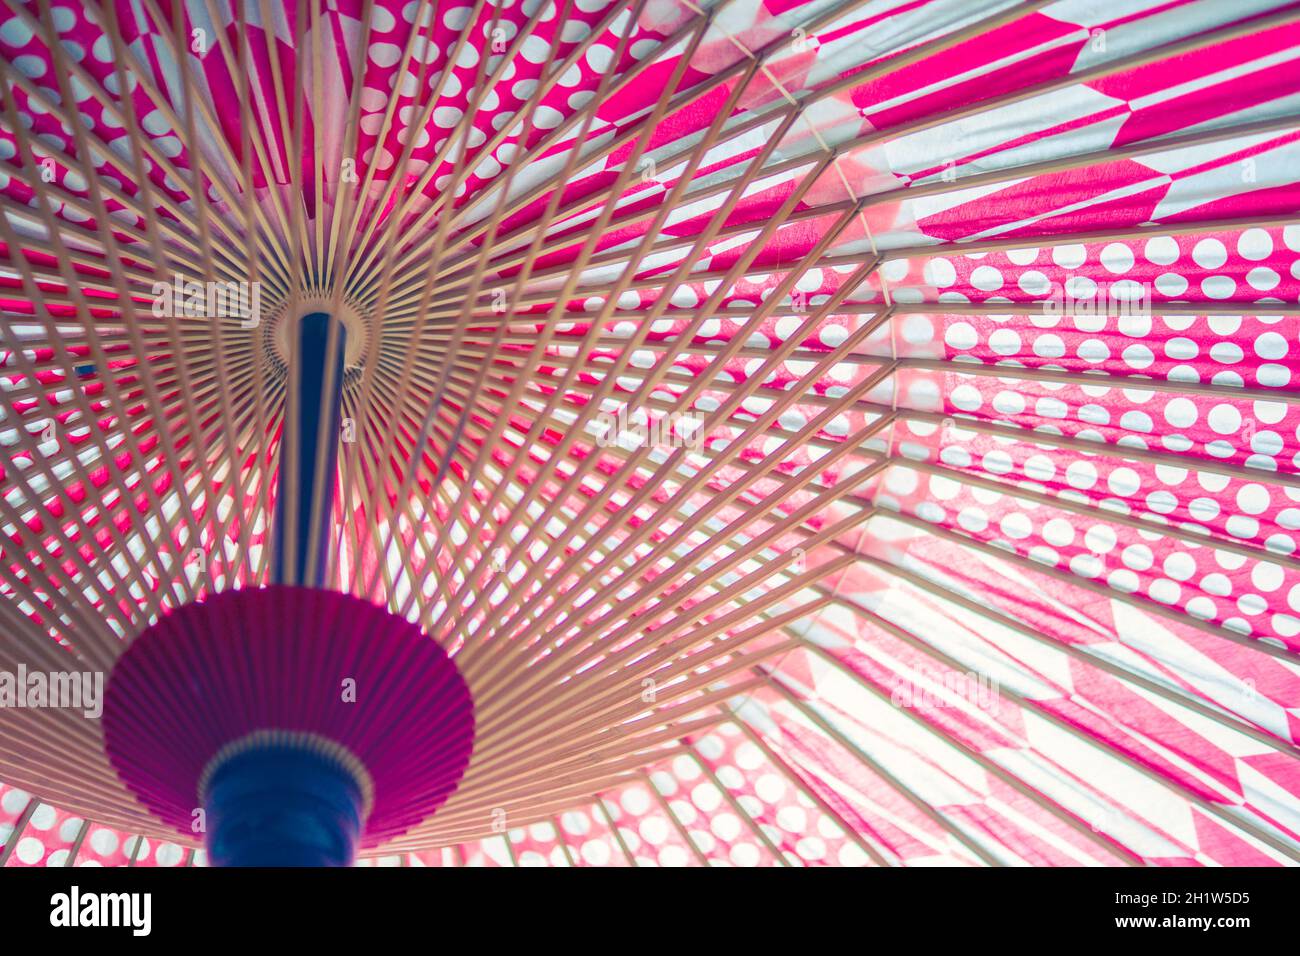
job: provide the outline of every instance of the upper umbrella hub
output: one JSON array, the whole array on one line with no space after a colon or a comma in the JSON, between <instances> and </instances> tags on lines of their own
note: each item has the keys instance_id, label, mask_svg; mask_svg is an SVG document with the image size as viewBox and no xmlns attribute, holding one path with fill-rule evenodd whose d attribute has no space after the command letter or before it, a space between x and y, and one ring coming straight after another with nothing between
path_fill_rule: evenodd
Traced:
<instances>
[{"instance_id":1,"label":"upper umbrella hub","mask_svg":"<svg viewBox=\"0 0 1300 956\"><path fill-rule=\"evenodd\" d=\"M312 314L327 314L341 323L344 331L344 384L351 382L367 362L372 345L378 332L368 311L345 299L337 303L328 298L300 299L292 304L284 302L272 306L262 325L263 349L272 370L285 375L292 360L293 338L303 317Z\"/></svg>"}]
</instances>

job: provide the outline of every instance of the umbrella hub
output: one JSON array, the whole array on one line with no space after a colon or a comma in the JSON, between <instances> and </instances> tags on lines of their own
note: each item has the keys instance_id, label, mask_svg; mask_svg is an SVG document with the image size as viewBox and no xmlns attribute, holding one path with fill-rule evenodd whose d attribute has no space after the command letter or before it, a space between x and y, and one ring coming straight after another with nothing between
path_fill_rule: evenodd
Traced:
<instances>
[{"instance_id":1,"label":"umbrella hub","mask_svg":"<svg viewBox=\"0 0 1300 956\"><path fill-rule=\"evenodd\" d=\"M345 866L352 862L367 813L367 797L372 785L365 770L354 756L340 752L339 745L297 734L294 739L270 740L257 733L228 748L210 763L201 790L207 821L209 858L215 866Z\"/></svg>"},{"instance_id":2,"label":"umbrella hub","mask_svg":"<svg viewBox=\"0 0 1300 956\"><path fill-rule=\"evenodd\" d=\"M336 304L328 298L301 299L295 303L280 303L271 309L262 329L262 348L266 361L275 374L287 376L292 357L293 341L305 316L317 313L330 315L341 323L346 334L344 350L344 387L357 381L370 358L370 351L378 333L369 313L346 299Z\"/></svg>"},{"instance_id":3,"label":"umbrella hub","mask_svg":"<svg viewBox=\"0 0 1300 956\"><path fill-rule=\"evenodd\" d=\"M222 591L173 609L135 638L117 661L107 683L102 714L104 749L124 787L168 830L190 840L202 838L215 865L336 866L400 838L434 816L460 784L474 749L476 721L472 692L451 657L416 624L364 599L332 590L273 584Z\"/></svg>"}]
</instances>

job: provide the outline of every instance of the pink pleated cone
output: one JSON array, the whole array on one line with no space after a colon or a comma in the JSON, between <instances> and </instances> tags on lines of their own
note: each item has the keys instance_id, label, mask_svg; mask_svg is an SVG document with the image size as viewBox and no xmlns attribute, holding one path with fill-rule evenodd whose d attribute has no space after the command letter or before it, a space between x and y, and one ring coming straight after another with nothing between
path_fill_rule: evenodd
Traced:
<instances>
[{"instance_id":1,"label":"pink pleated cone","mask_svg":"<svg viewBox=\"0 0 1300 956\"><path fill-rule=\"evenodd\" d=\"M203 772L220 750L259 732L284 732L342 746L362 764L374 795L359 847L377 847L430 817L456 789L473 750L474 712L469 690L450 657L416 625L356 597L332 591L279 585L224 592L172 611L140 635L118 661L110 677L103 716L105 747L123 783L158 817L189 837L200 801L199 786Z\"/></svg>"}]
</instances>

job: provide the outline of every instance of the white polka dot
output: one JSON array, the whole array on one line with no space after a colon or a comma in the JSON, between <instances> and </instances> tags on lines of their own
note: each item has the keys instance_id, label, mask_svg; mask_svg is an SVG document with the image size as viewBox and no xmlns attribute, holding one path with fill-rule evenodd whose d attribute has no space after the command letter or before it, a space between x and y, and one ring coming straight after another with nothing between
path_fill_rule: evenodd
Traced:
<instances>
[{"instance_id":1,"label":"white polka dot","mask_svg":"<svg viewBox=\"0 0 1300 956\"><path fill-rule=\"evenodd\" d=\"M1065 343L1060 337L1054 334L1045 334L1037 337L1033 343L1034 353L1040 357L1048 359L1055 359L1063 357L1066 353Z\"/></svg>"},{"instance_id":2,"label":"white polka dot","mask_svg":"<svg viewBox=\"0 0 1300 956\"><path fill-rule=\"evenodd\" d=\"M951 348L959 350L969 350L975 348L979 341L977 332L971 324L963 322L958 322L949 326L945 332L945 342Z\"/></svg>"},{"instance_id":3,"label":"white polka dot","mask_svg":"<svg viewBox=\"0 0 1300 956\"><path fill-rule=\"evenodd\" d=\"M44 843L38 838L31 835L20 840L15 849L16 855L21 862L28 865L35 865L44 857L46 849Z\"/></svg>"},{"instance_id":4,"label":"white polka dot","mask_svg":"<svg viewBox=\"0 0 1300 956\"><path fill-rule=\"evenodd\" d=\"M1085 547L1097 554L1105 554L1112 550L1118 541L1114 529L1107 525L1094 525L1086 532L1084 540Z\"/></svg>"},{"instance_id":5,"label":"white polka dot","mask_svg":"<svg viewBox=\"0 0 1300 956\"><path fill-rule=\"evenodd\" d=\"M1252 585L1259 590L1265 592L1272 592L1278 590L1284 582L1284 571L1280 566L1269 562L1259 562L1253 568L1251 574Z\"/></svg>"},{"instance_id":6,"label":"white polka dot","mask_svg":"<svg viewBox=\"0 0 1300 956\"><path fill-rule=\"evenodd\" d=\"M919 345L931 342L934 337L934 327L931 319L926 316L914 314L907 316L902 325L902 333L904 340L910 344Z\"/></svg>"},{"instance_id":7,"label":"white polka dot","mask_svg":"<svg viewBox=\"0 0 1300 956\"><path fill-rule=\"evenodd\" d=\"M1216 275L1205 278L1201 283L1201 290L1207 298L1218 300L1230 298L1236 290L1236 282L1230 276Z\"/></svg>"},{"instance_id":8,"label":"white polka dot","mask_svg":"<svg viewBox=\"0 0 1300 956\"><path fill-rule=\"evenodd\" d=\"M16 16L5 21L0 27L0 37L5 43L18 48L25 46L32 38L34 34L32 29L22 20Z\"/></svg>"},{"instance_id":9,"label":"white polka dot","mask_svg":"<svg viewBox=\"0 0 1300 956\"><path fill-rule=\"evenodd\" d=\"M1079 576L1087 578L1094 578L1100 576L1104 569L1104 564L1096 555L1080 553L1071 558L1069 565L1071 572Z\"/></svg>"},{"instance_id":10,"label":"white polka dot","mask_svg":"<svg viewBox=\"0 0 1300 956\"><path fill-rule=\"evenodd\" d=\"M1257 267L1249 271L1246 276L1246 281L1254 290L1267 292L1274 289L1281 281L1277 272L1267 267Z\"/></svg>"},{"instance_id":11,"label":"white polka dot","mask_svg":"<svg viewBox=\"0 0 1300 956\"><path fill-rule=\"evenodd\" d=\"M1291 381L1291 370L1285 365L1274 363L1264 363L1256 369L1256 379L1261 386L1278 388L1286 386Z\"/></svg>"},{"instance_id":12,"label":"white polka dot","mask_svg":"<svg viewBox=\"0 0 1300 956\"><path fill-rule=\"evenodd\" d=\"M1000 355L1007 356L1018 354L1021 347L1021 341L1019 335L1010 328L998 328L989 337L989 346L991 350Z\"/></svg>"},{"instance_id":13,"label":"white polka dot","mask_svg":"<svg viewBox=\"0 0 1300 956\"><path fill-rule=\"evenodd\" d=\"M1261 359L1280 359L1286 356L1288 352L1288 344L1286 339L1278 333L1269 331L1261 335L1255 340L1254 347L1255 352Z\"/></svg>"},{"instance_id":14,"label":"white polka dot","mask_svg":"<svg viewBox=\"0 0 1300 956\"><path fill-rule=\"evenodd\" d=\"M1110 425L1111 417L1110 411L1101 405L1093 404L1081 405L1076 416L1081 420L1093 425Z\"/></svg>"},{"instance_id":15,"label":"white polka dot","mask_svg":"<svg viewBox=\"0 0 1300 956\"><path fill-rule=\"evenodd\" d=\"M1040 417L1062 419L1069 415L1069 406L1063 401L1054 397L1041 397L1035 403L1035 411Z\"/></svg>"},{"instance_id":16,"label":"white polka dot","mask_svg":"<svg viewBox=\"0 0 1300 956\"><path fill-rule=\"evenodd\" d=\"M1032 532L1033 526L1031 520L1021 512L1013 512L1002 519L999 526L1003 534L1012 539L1019 540L1028 537Z\"/></svg>"},{"instance_id":17,"label":"white polka dot","mask_svg":"<svg viewBox=\"0 0 1300 956\"><path fill-rule=\"evenodd\" d=\"M1181 594L1181 589L1176 582L1164 578L1155 580L1150 586L1148 592L1153 599L1161 603L1170 604L1177 602Z\"/></svg>"},{"instance_id":18,"label":"white polka dot","mask_svg":"<svg viewBox=\"0 0 1300 956\"><path fill-rule=\"evenodd\" d=\"M1068 467L1066 473L1066 480L1072 487L1082 490L1090 489L1097 482L1097 475L1096 468L1088 461L1074 461Z\"/></svg>"},{"instance_id":19,"label":"white polka dot","mask_svg":"<svg viewBox=\"0 0 1300 956\"><path fill-rule=\"evenodd\" d=\"M953 285L956 280L956 271L950 260L938 257L927 261L923 271L925 281L932 286L943 288Z\"/></svg>"},{"instance_id":20,"label":"white polka dot","mask_svg":"<svg viewBox=\"0 0 1300 956\"><path fill-rule=\"evenodd\" d=\"M1039 297L1047 295L1051 289L1051 282L1044 273L1034 270L1030 270L1022 274L1018 280L1018 284L1022 291L1031 296Z\"/></svg>"},{"instance_id":21,"label":"white polka dot","mask_svg":"<svg viewBox=\"0 0 1300 956\"><path fill-rule=\"evenodd\" d=\"M379 43L370 45L368 53L370 60L380 67L391 67L398 63L402 55L402 51L397 45L389 43Z\"/></svg>"},{"instance_id":22,"label":"white polka dot","mask_svg":"<svg viewBox=\"0 0 1300 956\"><path fill-rule=\"evenodd\" d=\"M57 813L53 807L47 804L41 804L33 813L29 820L29 827L36 830L46 831L52 828L57 818Z\"/></svg>"},{"instance_id":23,"label":"white polka dot","mask_svg":"<svg viewBox=\"0 0 1300 956\"><path fill-rule=\"evenodd\" d=\"M1225 528L1232 536L1244 539L1249 539L1257 536L1259 529L1259 522L1254 518L1243 515L1230 515L1225 524Z\"/></svg>"},{"instance_id":24,"label":"white polka dot","mask_svg":"<svg viewBox=\"0 0 1300 956\"><path fill-rule=\"evenodd\" d=\"M1034 546L1028 553L1028 557L1035 562L1048 566L1055 566L1059 564L1060 558L1058 554L1050 548L1042 546Z\"/></svg>"},{"instance_id":25,"label":"white polka dot","mask_svg":"<svg viewBox=\"0 0 1300 956\"><path fill-rule=\"evenodd\" d=\"M1107 479L1108 488L1112 493L1121 497L1133 497L1140 491L1141 481L1136 472L1132 468L1123 467L1113 470Z\"/></svg>"},{"instance_id":26,"label":"white polka dot","mask_svg":"<svg viewBox=\"0 0 1300 956\"><path fill-rule=\"evenodd\" d=\"M1231 594L1231 583L1225 575L1216 572L1204 576L1200 583L1201 589L1212 595L1223 597Z\"/></svg>"},{"instance_id":27,"label":"white polka dot","mask_svg":"<svg viewBox=\"0 0 1300 956\"><path fill-rule=\"evenodd\" d=\"M970 277L970 282L974 287L983 291L995 291L1003 286L1003 279L1001 273L996 269L990 266L982 265L973 270Z\"/></svg>"},{"instance_id":28,"label":"white polka dot","mask_svg":"<svg viewBox=\"0 0 1300 956\"><path fill-rule=\"evenodd\" d=\"M1254 261L1266 259L1273 251L1273 241L1266 230L1259 228L1251 228L1242 232L1237 241L1237 251L1242 258Z\"/></svg>"},{"instance_id":29,"label":"white polka dot","mask_svg":"<svg viewBox=\"0 0 1300 956\"><path fill-rule=\"evenodd\" d=\"M1123 243L1115 242L1107 245L1101 250L1100 257L1101 264L1112 273L1121 274L1130 270L1134 264L1134 257L1131 249Z\"/></svg>"},{"instance_id":30,"label":"white polka dot","mask_svg":"<svg viewBox=\"0 0 1300 956\"><path fill-rule=\"evenodd\" d=\"M1262 484L1251 483L1242 486L1238 491L1236 497L1237 506L1242 512L1252 515L1258 515L1263 513L1270 507L1271 499L1269 492Z\"/></svg>"},{"instance_id":31,"label":"white polka dot","mask_svg":"<svg viewBox=\"0 0 1300 956\"><path fill-rule=\"evenodd\" d=\"M1275 424L1281 421L1287 414L1287 407L1284 403L1260 400L1254 402L1252 408L1254 416L1260 421L1266 424Z\"/></svg>"},{"instance_id":32,"label":"white polka dot","mask_svg":"<svg viewBox=\"0 0 1300 956\"><path fill-rule=\"evenodd\" d=\"M1143 253L1145 258L1154 265L1169 265L1177 261L1180 251L1176 240L1172 237L1163 236L1150 239L1145 243Z\"/></svg>"},{"instance_id":33,"label":"white polka dot","mask_svg":"<svg viewBox=\"0 0 1300 956\"><path fill-rule=\"evenodd\" d=\"M712 817L710 821L710 829L719 839L729 843L737 838L742 830L742 825L739 819L735 814L728 812L723 812Z\"/></svg>"},{"instance_id":34,"label":"white polka dot","mask_svg":"<svg viewBox=\"0 0 1300 956\"><path fill-rule=\"evenodd\" d=\"M1119 423L1122 428L1131 432L1144 433L1150 433L1155 429L1151 418L1147 413L1136 410L1129 410L1122 415Z\"/></svg>"},{"instance_id":35,"label":"white polka dot","mask_svg":"<svg viewBox=\"0 0 1300 956\"><path fill-rule=\"evenodd\" d=\"M1178 507L1178 499L1174 494L1166 489L1159 489L1148 494L1145 500L1148 508L1158 514L1170 514Z\"/></svg>"},{"instance_id":36,"label":"white polka dot","mask_svg":"<svg viewBox=\"0 0 1300 956\"><path fill-rule=\"evenodd\" d=\"M1165 296L1174 297L1182 295L1188 287L1188 280L1177 273L1164 273L1156 278L1154 284L1157 292Z\"/></svg>"},{"instance_id":37,"label":"white polka dot","mask_svg":"<svg viewBox=\"0 0 1300 956\"><path fill-rule=\"evenodd\" d=\"M1097 283L1088 276L1075 275L1068 278L1065 284L1065 291L1072 299L1085 301L1092 299L1097 295L1098 289Z\"/></svg>"},{"instance_id":38,"label":"white polka dot","mask_svg":"<svg viewBox=\"0 0 1300 956\"><path fill-rule=\"evenodd\" d=\"M1196 570L1195 560L1185 552L1175 552L1167 557L1162 564L1163 573L1176 581L1185 581L1191 578Z\"/></svg>"},{"instance_id":39,"label":"white polka dot","mask_svg":"<svg viewBox=\"0 0 1300 956\"><path fill-rule=\"evenodd\" d=\"M1220 341L1211 346L1210 355L1213 360L1221 364L1236 364L1242 361L1243 355L1242 349L1234 342Z\"/></svg>"},{"instance_id":40,"label":"white polka dot","mask_svg":"<svg viewBox=\"0 0 1300 956\"><path fill-rule=\"evenodd\" d=\"M1002 475L1010 473L1014 467L1014 463L1009 453L1001 449L995 449L986 453L983 457L982 463L985 470L997 474Z\"/></svg>"},{"instance_id":41,"label":"white polka dot","mask_svg":"<svg viewBox=\"0 0 1300 956\"><path fill-rule=\"evenodd\" d=\"M1213 238L1205 238L1196 243L1193 249L1192 256L1196 264L1206 269L1219 269L1227 262L1227 251L1224 245L1220 240Z\"/></svg>"},{"instance_id":42,"label":"white polka dot","mask_svg":"<svg viewBox=\"0 0 1300 956\"><path fill-rule=\"evenodd\" d=\"M610 47L599 44L593 44L586 53L586 60L593 71L599 74L608 70L614 59L614 52Z\"/></svg>"},{"instance_id":43,"label":"white polka dot","mask_svg":"<svg viewBox=\"0 0 1300 956\"><path fill-rule=\"evenodd\" d=\"M1120 315L1117 320L1118 330L1125 336L1137 338L1145 338L1150 334L1152 327L1152 319L1150 315L1138 313Z\"/></svg>"},{"instance_id":44,"label":"white polka dot","mask_svg":"<svg viewBox=\"0 0 1300 956\"><path fill-rule=\"evenodd\" d=\"M1241 315L1211 315L1206 318L1211 329L1216 335L1225 336L1233 335L1241 328L1242 319Z\"/></svg>"},{"instance_id":45,"label":"white polka dot","mask_svg":"<svg viewBox=\"0 0 1300 956\"><path fill-rule=\"evenodd\" d=\"M111 856L118 848L119 842L116 834L106 829L99 829L91 835L90 840L91 848L98 854L102 856Z\"/></svg>"},{"instance_id":46,"label":"white polka dot","mask_svg":"<svg viewBox=\"0 0 1300 956\"><path fill-rule=\"evenodd\" d=\"M961 509L958 518L958 524L965 529L976 534L983 532L988 527L988 516L983 510L972 506Z\"/></svg>"},{"instance_id":47,"label":"white polka dot","mask_svg":"<svg viewBox=\"0 0 1300 956\"><path fill-rule=\"evenodd\" d=\"M1133 344L1124 349L1122 357L1126 364L1135 369L1146 369L1153 363L1154 357L1151 351L1145 344Z\"/></svg>"},{"instance_id":48,"label":"white polka dot","mask_svg":"<svg viewBox=\"0 0 1300 956\"><path fill-rule=\"evenodd\" d=\"M1188 428L1196 422L1198 415L1198 409L1196 403L1187 398L1179 397L1168 402L1165 407L1164 414L1166 421L1175 428L1182 429Z\"/></svg>"},{"instance_id":49,"label":"white polka dot","mask_svg":"<svg viewBox=\"0 0 1300 956\"><path fill-rule=\"evenodd\" d=\"M1054 518L1043 524L1042 535L1044 540L1056 547L1067 547L1072 543L1075 537L1075 529L1070 522L1062 518Z\"/></svg>"},{"instance_id":50,"label":"white polka dot","mask_svg":"<svg viewBox=\"0 0 1300 956\"><path fill-rule=\"evenodd\" d=\"M1110 349L1103 341L1096 339L1088 339L1078 344L1077 353L1079 358L1090 363L1102 363L1110 357Z\"/></svg>"},{"instance_id":51,"label":"white polka dot","mask_svg":"<svg viewBox=\"0 0 1300 956\"><path fill-rule=\"evenodd\" d=\"M1125 548L1121 555L1121 559L1127 567L1140 572L1148 570L1154 562L1154 557L1150 548L1141 544L1134 544Z\"/></svg>"},{"instance_id":52,"label":"white polka dot","mask_svg":"<svg viewBox=\"0 0 1300 956\"><path fill-rule=\"evenodd\" d=\"M1069 244L1055 247L1052 253L1053 261L1059 266L1067 269L1078 268L1087 260L1086 247L1081 244Z\"/></svg>"},{"instance_id":53,"label":"white polka dot","mask_svg":"<svg viewBox=\"0 0 1300 956\"><path fill-rule=\"evenodd\" d=\"M1207 421L1211 428L1217 433L1223 435L1235 433L1241 427L1241 415L1235 407L1225 404L1220 404L1213 407L1208 414Z\"/></svg>"},{"instance_id":54,"label":"white polka dot","mask_svg":"<svg viewBox=\"0 0 1300 956\"><path fill-rule=\"evenodd\" d=\"M562 114L557 110L548 106L539 106L534 114L534 125L539 129L552 129L558 127L562 122L564 118Z\"/></svg>"},{"instance_id":55,"label":"white polka dot","mask_svg":"<svg viewBox=\"0 0 1300 956\"><path fill-rule=\"evenodd\" d=\"M1130 570L1121 568L1113 571L1107 576L1107 584L1114 589L1129 593L1135 592L1140 584L1139 578Z\"/></svg>"}]
</instances>

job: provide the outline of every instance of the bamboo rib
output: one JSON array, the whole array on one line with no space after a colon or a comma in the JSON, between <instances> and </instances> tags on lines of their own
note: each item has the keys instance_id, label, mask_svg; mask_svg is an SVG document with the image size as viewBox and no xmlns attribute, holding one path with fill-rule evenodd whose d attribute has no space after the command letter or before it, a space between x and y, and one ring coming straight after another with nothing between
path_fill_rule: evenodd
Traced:
<instances>
[{"instance_id":1,"label":"bamboo rib","mask_svg":"<svg viewBox=\"0 0 1300 956\"><path fill-rule=\"evenodd\" d=\"M4 847L0 848L0 867L3 867L14 852L23 835L30 820L35 811L42 803L39 799L32 797L28 801L24 809L15 822Z\"/></svg>"},{"instance_id":2,"label":"bamboo rib","mask_svg":"<svg viewBox=\"0 0 1300 956\"><path fill-rule=\"evenodd\" d=\"M67 57L62 44L57 42L48 0L40 0L41 26L56 60L61 95L65 103L73 99L66 71L61 65ZM111 274L121 274L121 264L116 245L107 234L108 214L102 196L95 192L95 217L99 225L101 238L107 251ZM144 346L139 331L141 325L134 303L119 285L119 296L126 304L125 319L136 355L144 354ZM202 254L203 274L208 281L213 281L210 237L203 223L206 217L204 204L199 204L200 236L199 250ZM180 461L178 445L169 429L161 428L157 430L168 462ZM149 362L142 364L144 386L156 408L160 403L154 371ZM198 543L201 534L192 516L194 504L182 482L181 496L187 511L191 516L188 522L192 542ZM173 350L181 355L178 371L183 378L188 370L177 340L178 324L173 316L169 324ZM86 154L86 143L83 125L77 122L73 128L78 153ZM195 423L200 420L192 404L187 402L185 422ZM151 482L143 481L156 508L160 504ZM186 600L193 600L197 593L186 580L184 586ZM128 443L138 452L139 444L133 430L128 430ZM209 479L205 484L209 501L218 498ZM111 390L118 391L118 402L122 401L117 383L108 377ZM90 341L100 363L102 353L91 336ZM133 122L134 112L128 108L128 119ZM186 438L191 445L194 440L192 433ZM134 133L139 134L139 128L132 126Z\"/></svg>"},{"instance_id":3,"label":"bamboo rib","mask_svg":"<svg viewBox=\"0 0 1300 956\"><path fill-rule=\"evenodd\" d=\"M791 864L787 857L744 808L733 794L722 782L712 768L700 755L696 747L684 741L689 756L692 761L721 794L726 802L767 850L777 864L788 868Z\"/></svg>"},{"instance_id":4,"label":"bamboo rib","mask_svg":"<svg viewBox=\"0 0 1300 956\"><path fill-rule=\"evenodd\" d=\"M853 841L876 866L890 866L889 862L871 842L836 811L827 800L809 786L787 762L774 750L763 739L752 727L737 715L734 708L728 704L726 711L731 717L731 723L756 747L762 752L766 759L782 773L804 796L837 825L847 838Z\"/></svg>"},{"instance_id":5,"label":"bamboo rib","mask_svg":"<svg viewBox=\"0 0 1300 956\"><path fill-rule=\"evenodd\" d=\"M1252 638L1232 630L1180 613L1174 609L1152 601L1145 600L1123 591L1015 554L969 536L938 527L921 519L897 512L888 514L889 519L916 529L925 531L940 538L995 557L1008 563L1070 584L1110 600L1117 601L1212 636L1281 660L1294 661L1300 660L1300 653L1272 643Z\"/></svg>"},{"instance_id":6,"label":"bamboo rib","mask_svg":"<svg viewBox=\"0 0 1300 956\"><path fill-rule=\"evenodd\" d=\"M648 774L642 773L639 777L639 781L642 785L653 797L666 818L677 832L680 838L690 850L700 866L708 867L713 865L686 828Z\"/></svg>"},{"instance_id":7,"label":"bamboo rib","mask_svg":"<svg viewBox=\"0 0 1300 956\"><path fill-rule=\"evenodd\" d=\"M900 708L908 718L939 738L955 750L980 764L985 771L1008 783L1014 789L1021 789L1006 779L1005 771L979 753L955 740L952 735L927 720L924 715L911 708ZM1132 856L1094 832L1079 819L1049 798L1035 792L1024 793L1023 794L1080 833L1084 838L1096 843L1109 855L1119 855L1133 862ZM804 644L807 652L820 658L880 699L887 700L882 690L827 650L805 639ZM914 646L916 639L911 633L874 614L871 617L874 624L908 644ZM1122 757L1123 754L1096 738L1080 733L1079 738L1104 753ZM977 721L993 726L996 722L979 708L968 708L964 712ZM956 661L943 654L931 653L932 647L925 653L947 666L958 666ZM1061 773L1079 783L1084 783L1066 769L1054 764ZM1012 730L1011 736L1017 739L1022 747L1029 744ZM1018 696L1010 695L1020 706L1027 706L1026 702ZM1007 729L998 724L998 733L1005 733Z\"/></svg>"},{"instance_id":8,"label":"bamboo rib","mask_svg":"<svg viewBox=\"0 0 1300 956\"><path fill-rule=\"evenodd\" d=\"M75 866L78 855L91 825L89 819L83 821L72 844L68 850L68 854L63 865L70 868Z\"/></svg>"},{"instance_id":9,"label":"bamboo rib","mask_svg":"<svg viewBox=\"0 0 1300 956\"><path fill-rule=\"evenodd\" d=\"M725 211L729 206L725 203L723 208L715 215L701 237L699 248L703 248L711 229L716 227L725 216ZM536 422L530 430L528 441L536 441L541 433ZM489 510L493 507L498 493L494 493L493 497L488 503L485 510ZM513 464L507 473L507 481L512 479L515 468ZM565 381L572 381L577 375L571 370ZM502 482L498 486L498 491L504 487L506 483ZM522 503L516 507L516 513L524 506ZM733 200L739 196L739 191L733 194ZM547 407L555 400L553 396ZM442 626L440 621L435 627ZM521 380L518 387L522 387L522 380ZM557 308L561 302L556 302ZM742 184L746 181L742 177ZM651 316L655 313L652 309Z\"/></svg>"},{"instance_id":10,"label":"bamboo rib","mask_svg":"<svg viewBox=\"0 0 1300 956\"><path fill-rule=\"evenodd\" d=\"M1036 701L1025 697L1012 689L999 687L999 694L1004 695L1021 707L1029 710L1088 745L1103 751L1167 789L1194 804L1226 825L1243 833L1292 860L1300 861L1300 853L1277 836L1246 820L1224 812L1220 807L1191 788L1156 772L1144 763L1122 750L1095 737ZM945 666L961 668L960 662L945 654L912 633L875 613L856 605L877 626ZM806 649L826 661L860 685L882 698L884 693L825 649L806 641ZM950 738L948 744L983 764L987 762L982 756ZM1076 818L1070 825L1087 838L1096 840L1098 835ZM934 732L938 731L913 709L904 709L906 715ZM998 776L1016 790L1023 786L999 771ZM1235 796L1226 787L1218 786L1221 799L1231 799ZM987 715L975 713L986 722L990 722ZM1000 725L999 733L1008 733L1008 729ZM1111 853L1118 849L1111 845Z\"/></svg>"},{"instance_id":11,"label":"bamboo rib","mask_svg":"<svg viewBox=\"0 0 1300 956\"><path fill-rule=\"evenodd\" d=\"M413 480L417 458L413 456L410 461L412 466L409 470L399 491L399 499L405 498L411 480ZM439 404L442 396L442 390L445 386L448 367L444 366L438 388L431 408ZM620 38L619 46L615 49L615 58L621 55L630 38L630 32L625 32ZM464 321L458 321L452 347L453 353L459 343L459 338L464 332ZM667 90L674 89L683 71L679 69L674 74L668 85ZM576 149L570 156L566 169L571 172L578 156ZM606 74L597 93L597 99L608 83L612 78L612 74ZM481 270L486 260L480 260L479 267L475 273L475 285L481 280ZM594 247L599 230L596 230L590 238L589 245ZM435 483L440 482L445 464L433 478ZM692 44L697 43L702 35L702 31L697 31ZM489 224L490 229L494 227L497 220L495 215ZM585 132L590 121L590 117L583 123L583 131ZM441 246L441 238L445 233L441 227L439 233L439 243ZM639 2L634 10L640 11ZM446 219L443 224L448 224L451 219ZM584 254L589 254L589 249L584 249ZM661 95L660 102L664 101L665 97ZM423 428L420 435L424 435ZM426 422L430 420L426 417Z\"/></svg>"},{"instance_id":12,"label":"bamboo rib","mask_svg":"<svg viewBox=\"0 0 1300 956\"><path fill-rule=\"evenodd\" d=\"M984 772L994 777L1104 851L1126 865L1141 865L1141 858L1095 831L1084 821L1050 798L1020 780L996 762L958 739L929 720L915 708L898 708L902 715L954 751L977 764ZM809 642L804 643L808 651L827 661L877 699L888 702L891 698L883 689L864 678L833 655ZM888 624L873 615L872 620L896 636L903 630ZM1026 703L1008 691L1008 695L1018 703ZM988 722L987 715L981 715L976 707L973 711ZM934 653L935 659L945 659Z\"/></svg>"},{"instance_id":13,"label":"bamboo rib","mask_svg":"<svg viewBox=\"0 0 1300 956\"><path fill-rule=\"evenodd\" d=\"M872 773L884 781L924 816L946 833L949 838L969 851L976 859L989 866L998 866L1002 863L977 841L936 809L854 743L822 715L770 672L760 668L755 669L780 696Z\"/></svg>"}]
</instances>

